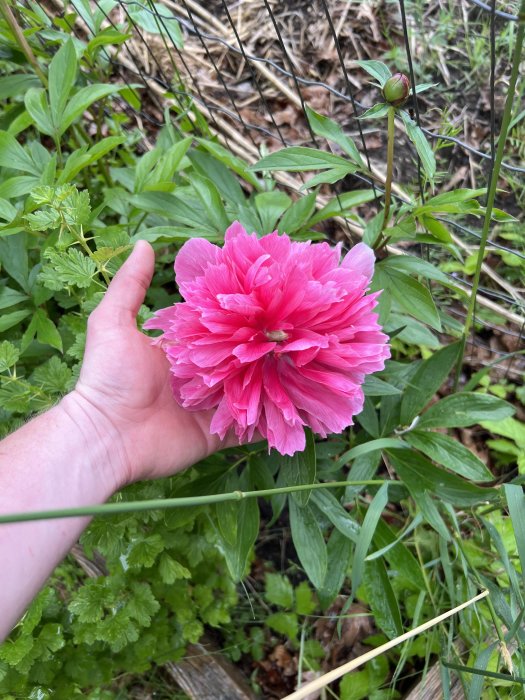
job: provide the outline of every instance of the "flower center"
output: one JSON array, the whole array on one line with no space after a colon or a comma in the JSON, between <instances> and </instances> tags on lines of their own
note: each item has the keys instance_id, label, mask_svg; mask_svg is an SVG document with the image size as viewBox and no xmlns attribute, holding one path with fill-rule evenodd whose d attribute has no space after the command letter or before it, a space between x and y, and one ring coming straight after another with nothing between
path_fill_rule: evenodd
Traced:
<instances>
[{"instance_id":1,"label":"flower center","mask_svg":"<svg viewBox=\"0 0 525 700\"><path fill-rule=\"evenodd\" d=\"M279 342L287 340L289 337L288 333L282 330L274 330L270 331L266 331L264 332L268 340L275 342Z\"/></svg>"}]
</instances>

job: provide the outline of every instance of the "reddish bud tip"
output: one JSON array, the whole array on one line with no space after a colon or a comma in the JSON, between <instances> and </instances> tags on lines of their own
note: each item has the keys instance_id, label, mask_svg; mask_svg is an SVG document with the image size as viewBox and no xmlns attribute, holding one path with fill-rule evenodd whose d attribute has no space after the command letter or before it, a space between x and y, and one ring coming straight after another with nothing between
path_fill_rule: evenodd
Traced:
<instances>
[{"instance_id":1,"label":"reddish bud tip","mask_svg":"<svg viewBox=\"0 0 525 700\"><path fill-rule=\"evenodd\" d=\"M388 103L393 106L399 106L403 104L409 96L410 90L410 82L407 76L398 72L391 76L385 83L383 87L383 96Z\"/></svg>"}]
</instances>

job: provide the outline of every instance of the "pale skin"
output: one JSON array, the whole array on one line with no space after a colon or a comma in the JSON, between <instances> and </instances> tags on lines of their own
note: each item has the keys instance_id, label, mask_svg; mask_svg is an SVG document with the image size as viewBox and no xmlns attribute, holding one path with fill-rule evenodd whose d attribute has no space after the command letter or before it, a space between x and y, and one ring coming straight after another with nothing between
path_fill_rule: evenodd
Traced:
<instances>
[{"instance_id":1,"label":"pale skin","mask_svg":"<svg viewBox=\"0 0 525 700\"><path fill-rule=\"evenodd\" d=\"M24 512L102 504L117 490L134 481L171 475L191 465L228 444L209 432L212 411L188 412L177 404L169 386L169 366L162 351L137 329L136 316L152 278L154 267L154 251L148 243L140 241L111 283L102 301L89 318L86 350L80 378L75 388L50 410L38 416L0 443L0 513ZM89 518L70 518L0 525L0 641L6 637L57 565L65 556L89 522Z\"/></svg>"}]
</instances>

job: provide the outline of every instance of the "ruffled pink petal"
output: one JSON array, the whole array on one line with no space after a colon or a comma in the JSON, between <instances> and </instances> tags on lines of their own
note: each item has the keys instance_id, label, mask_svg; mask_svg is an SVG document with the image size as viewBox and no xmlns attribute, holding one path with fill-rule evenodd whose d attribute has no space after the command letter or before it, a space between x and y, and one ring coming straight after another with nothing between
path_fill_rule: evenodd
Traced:
<instances>
[{"instance_id":1,"label":"ruffled pink petal","mask_svg":"<svg viewBox=\"0 0 525 700\"><path fill-rule=\"evenodd\" d=\"M374 270L375 258L373 250L364 243L360 242L351 249L346 255L341 263L341 267L350 269L352 271L364 275L369 282L372 278Z\"/></svg>"},{"instance_id":2,"label":"ruffled pink petal","mask_svg":"<svg viewBox=\"0 0 525 700\"><path fill-rule=\"evenodd\" d=\"M207 267L216 263L220 250L217 246L204 239L198 238L187 240L179 251L175 259L175 274L177 284L182 292L186 285L202 275Z\"/></svg>"}]
</instances>

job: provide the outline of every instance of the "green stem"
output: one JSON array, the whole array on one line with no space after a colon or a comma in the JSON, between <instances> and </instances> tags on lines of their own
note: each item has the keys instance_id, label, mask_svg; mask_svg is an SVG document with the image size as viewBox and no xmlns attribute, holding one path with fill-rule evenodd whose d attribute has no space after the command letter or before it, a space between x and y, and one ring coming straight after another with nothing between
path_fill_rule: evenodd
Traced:
<instances>
[{"instance_id":1,"label":"green stem","mask_svg":"<svg viewBox=\"0 0 525 700\"><path fill-rule=\"evenodd\" d=\"M0 10L3 15L15 38L17 43L36 73L43 85L47 88L48 82L46 77L39 65L37 60L20 27L13 13L6 0L0 0Z\"/></svg>"},{"instance_id":2,"label":"green stem","mask_svg":"<svg viewBox=\"0 0 525 700\"><path fill-rule=\"evenodd\" d=\"M85 516L110 515L144 511L169 509L179 507L196 506L229 501L238 501L248 498L255 498L302 491L326 488L335 488L345 486L382 485L385 480L363 480L359 481L347 481L310 484L255 491L237 491L226 493L201 496L164 499L157 499L106 504L56 510L0 515L0 524L18 522Z\"/></svg>"},{"instance_id":3,"label":"green stem","mask_svg":"<svg viewBox=\"0 0 525 700\"><path fill-rule=\"evenodd\" d=\"M385 185L384 215L381 230L372 246L375 250L381 242L384 244L383 237L383 232L387 226L390 212L393 171L394 144L395 134L395 107L389 106L388 110L387 143L387 167Z\"/></svg>"},{"instance_id":4,"label":"green stem","mask_svg":"<svg viewBox=\"0 0 525 700\"><path fill-rule=\"evenodd\" d=\"M517 31L512 61L512 69L509 83L496 155L491 174L488 190L486 207L475 271L467 312L462 340L456 368L455 389L458 387L467 339L473 322L477 292L479 286L482 263L483 263L486 244L488 239L492 212L494 204L500 170L509 126L511 118L517 80L518 78L525 31L525 0L521 0Z\"/></svg>"}]
</instances>

